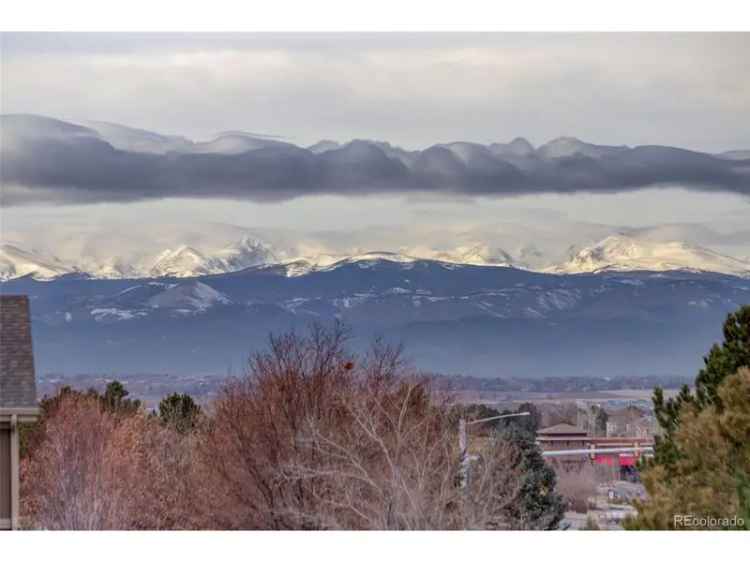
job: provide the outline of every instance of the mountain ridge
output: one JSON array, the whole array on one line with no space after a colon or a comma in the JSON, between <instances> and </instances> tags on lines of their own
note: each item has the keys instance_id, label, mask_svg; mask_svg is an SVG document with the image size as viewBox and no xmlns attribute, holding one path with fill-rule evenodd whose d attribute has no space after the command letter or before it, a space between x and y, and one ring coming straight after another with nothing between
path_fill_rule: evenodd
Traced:
<instances>
[{"instance_id":1,"label":"mountain ridge","mask_svg":"<svg viewBox=\"0 0 750 562\"><path fill-rule=\"evenodd\" d=\"M26 277L0 283L0 293L27 293L32 301L33 327L40 372L222 372L229 361L244 363L247 354L266 345L268 334L305 329L312 322L344 322L363 346L379 335L403 343L418 369L489 376L544 376L553 373L585 376L692 371L700 365L700 354L719 338L722 318L750 300L750 278L692 271L579 273L574 275L531 272L517 268L453 264L429 260L395 261L365 255L365 261L348 261L295 276L287 274L283 266L256 266L235 272L190 278L122 279L97 280L75 275L40 282Z\"/></svg>"},{"instance_id":2,"label":"mountain ridge","mask_svg":"<svg viewBox=\"0 0 750 562\"><path fill-rule=\"evenodd\" d=\"M284 271L287 276L298 276L355 263L364 269L374 262L383 261L410 264L425 261L455 265L468 265L490 267L513 267L530 271L558 274L595 273L609 271L656 271L687 270L713 272L746 277L750 276L750 262L722 254L703 247L679 241L656 242L616 233L581 249L573 249L567 261L542 267L529 267L524 260L525 246L517 258L501 248L482 243L460 246L451 250L420 248L404 251L375 251L336 255L326 254L291 256L286 252L277 253L275 249L260 239L245 235L235 242L210 252L203 252L186 244L167 249L139 263L128 263L116 255L99 261L85 257L74 263L67 263L52 256L44 256L4 244L0 256L0 281L29 275L38 279L50 279L75 273L87 275L93 279L194 278L206 275L218 275L255 267L264 267L271 271Z\"/></svg>"},{"instance_id":3,"label":"mountain ridge","mask_svg":"<svg viewBox=\"0 0 750 562\"><path fill-rule=\"evenodd\" d=\"M611 235L595 244L573 254L568 262L544 270L553 273L595 273L603 271L633 271L637 270L654 271L686 270L707 271L742 276L750 276L750 264L739 259L723 255L708 249L678 241L662 242L645 241L622 235Z\"/></svg>"}]
</instances>

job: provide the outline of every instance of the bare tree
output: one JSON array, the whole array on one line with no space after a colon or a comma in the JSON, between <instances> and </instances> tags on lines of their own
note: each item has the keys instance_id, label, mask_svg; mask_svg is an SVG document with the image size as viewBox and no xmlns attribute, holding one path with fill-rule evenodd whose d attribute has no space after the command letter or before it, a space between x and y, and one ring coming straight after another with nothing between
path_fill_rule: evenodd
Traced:
<instances>
[{"instance_id":1,"label":"bare tree","mask_svg":"<svg viewBox=\"0 0 750 562\"><path fill-rule=\"evenodd\" d=\"M70 393L61 398L44 425L38 443L22 466L22 481L25 513L30 517L33 526L48 529L71 530L191 528L190 481L195 465L193 461L190 439L166 428L140 411L122 415L108 411L96 397Z\"/></svg>"},{"instance_id":2,"label":"bare tree","mask_svg":"<svg viewBox=\"0 0 750 562\"><path fill-rule=\"evenodd\" d=\"M556 461L554 465L557 476L557 488L559 493L565 497L569 509L579 513L587 513L589 506L589 499L596 495L598 484L606 480L601 472L594 466L588 462L570 465L565 465Z\"/></svg>"},{"instance_id":3,"label":"bare tree","mask_svg":"<svg viewBox=\"0 0 750 562\"><path fill-rule=\"evenodd\" d=\"M426 378L417 376L402 359L401 350L377 340L369 352L355 356L346 349L346 331L338 324L329 330L316 326L304 337L293 333L271 338L268 350L252 356L245 376L228 382L195 430L182 432L135 407L122 411L107 407L98 397L71 392L60 396L44 422L24 466L25 508L37 527L56 529L155 529L174 528L253 529L490 529L527 527L520 501L529 482L524 473L525 458L517 443L496 433L481 441L467 486L459 486L459 457L456 419L449 398L437 399Z\"/></svg>"},{"instance_id":4,"label":"bare tree","mask_svg":"<svg viewBox=\"0 0 750 562\"><path fill-rule=\"evenodd\" d=\"M270 351L253 356L247 377L230 383L216 403L211 432L202 446L206 461L210 460L219 489L209 493L216 501L207 511L224 515L220 527L288 529L443 529L503 527L502 511L521 487L512 463L502 464L512 453L512 445L500 441L477 463L476 476L467 490L457 487L458 457L456 429L446 404L433 402L427 381L416 377L402 361L400 350L377 341L370 352L355 358L345 350L345 332L338 326L329 331L316 326L306 338L292 334L271 338Z\"/></svg>"}]
</instances>

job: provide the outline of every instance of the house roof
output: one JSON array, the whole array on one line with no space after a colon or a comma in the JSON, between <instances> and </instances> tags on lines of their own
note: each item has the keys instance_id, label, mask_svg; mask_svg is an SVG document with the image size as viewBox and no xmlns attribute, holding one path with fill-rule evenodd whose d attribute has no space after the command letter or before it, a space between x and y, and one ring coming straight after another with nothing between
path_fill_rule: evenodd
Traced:
<instances>
[{"instance_id":1,"label":"house roof","mask_svg":"<svg viewBox=\"0 0 750 562\"><path fill-rule=\"evenodd\" d=\"M28 296L0 295L0 409L7 408L27 408L36 406L36 383L33 358L29 304Z\"/></svg>"},{"instance_id":2,"label":"house roof","mask_svg":"<svg viewBox=\"0 0 750 562\"><path fill-rule=\"evenodd\" d=\"M585 436L587 433L586 431L576 426L570 425L572 424L563 423L541 429L536 434L543 435L565 435L572 434Z\"/></svg>"},{"instance_id":3,"label":"house roof","mask_svg":"<svg viewBox=\"0 0 750 562\"><path fill-rule=\"evenodd\" d=\"M615 421L627 422L639 419L645 416L646 412L635 406L631 405L608 413L608 420Z\"/></svg>"}]
</instances>

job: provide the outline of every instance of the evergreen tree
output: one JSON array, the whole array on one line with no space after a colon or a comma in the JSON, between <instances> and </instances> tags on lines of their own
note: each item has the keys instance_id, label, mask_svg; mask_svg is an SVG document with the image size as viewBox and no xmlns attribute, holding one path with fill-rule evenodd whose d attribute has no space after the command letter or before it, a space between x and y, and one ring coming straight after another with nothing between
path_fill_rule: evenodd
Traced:
<instances>
[{"instance_id":1,"label":"evergreen tree","mask_svg":"<svg viewBox=\"0 0 750 562\"><path fill-rule=\"evenodd\" d=\"M674 440L675 431L680 427L680 414L690 406L701 410L714 404L719 412L723 407L722 401L718 394L718 387L725 378L735 373L741 367L750 367L750 306L744 306L736 312L729 314L723 326L724 343L714 345L704 360L704 367L700 370L695 382L695 394L691 393L688 386L684 385L676 397L665 400L662 388L655 388L653 399L655 417L663 433L655 439L655 454L651 463L666 466L665 478L670 479L672 467L681 454Z\"/></svg>"},{"instance_id":2,"label":"evergreen tree","mask_svg":"<svg viewBox=\"0 0 750 562\"><path fill-rule=\"evenodd\" d=\"M744 306L736 312L729 315L723 326L724 341L721 346L714 345L706 358L704 358L705 365L696 378L696 403L700 409L715 403L720 411L723 406L717 390L725 378L737 372L739 368L750 366L750 306Z\"/></svg>"},{"instance_id":3,"label":"evergreen tree","mask_svg":"<svg viewBox=\"0 0 750 562\"><path fill-rule=\"evenodd\" d=\"M716 390L717 401L703 408L695 401L683 405L678 424L672 435L673 443L679 454L669 465L653 463L643 471L642 478L649 496L648 501L637 503L638 517L625 525L631 529L686 529L691 528L675 520L675 515L691 515L706 519L708 528L750 529L750 369L742 368L735 374L725 378Z\"/></svg>"},{"instance_id":4,"label":"evergreen tree","mask_svg":"<svg viewBox=\"0 0 750 562\"><path fill-rule=\"evenodd\" d=\"M141 404L140 400L128 399L129 393L125 388L123 384L116 380L114 380L107 385L104 394L101 398L104 408L114 413L130 414L134 413L140 408Z\"/></svg>"},{"instance_id":5,"label":"evergreen tree","mask_svg":"<svg viewBox=\"0 0 750 562\"><path fill-rule=\"evenodd\" d=\"M520 405L517 410L518 413L525 412L529 412L530 416L515 418L510 418L510 420L515 420L519 426L529 432L535 437L541 425L541 414L538 408L533 403L525 402Z\"/></svg>"},{"instance_id":6,"label":"evergreen tree","mask_svg":"<svg viewBox=\"0 0 750 562\"><path fill-rule=\"evenodd\" d=\"M602 407L596 406L595 423L595 435L602 436L607 436L607 423L609 417L607 413Z\"/></svg>"},{"instance_id":7,"label":"evergreen tree","mask_svg":"<svg viewBox=\"0 0 750 562\"><path fill-rule=\"evenodd\" d=\"M540 450L535 441L535 434L530 432L527 428L516 425L510 425L498 431L498 437L510 440L520 451L518 462L523 475L521 494L521 500L510 507L508 515L511 520L520 522L523 529L548 530L556 529L563 518L565 509L565 503L563 497L555 491L556 475L553 469L545 462Z\"/></svg>"},{"instance_id":8,"label":"evergreen tree","mask_svg":"<svg viewBox=\"0 0 750 562\"><path fill-rule=\"evenodd\" d=\"M159 407L159 418L164 424L172 427L180 433L185 433L191 431L196 426L198 419L201 414L201 409L189 394L184 394L174 393L161 400Z\"/></svg>"},{"instance_id":9,"label":"evergreen tree","mask_svg":"<svg viewBox=\"0 0 750 562\"><path fill-rule=\"evenodd\" d=\"M750 515L750 448L750 416L743 408L750 400L750 375L750 306L744 306L736 312L729 314L723 326L724 341L712 347L695 381L694 394L685 384L675 398L665 399L662 389L655 388L653 400L655 417L662 431L655 439L654 457L641 462L642 478L652 500L639 505L639 517L629 524L629 528L665 528L671 525L670 514L691 512L686 510L704 509L703 515L727 513L728 506L734 505L734 515Z\"/></svg>"}]
</instances>

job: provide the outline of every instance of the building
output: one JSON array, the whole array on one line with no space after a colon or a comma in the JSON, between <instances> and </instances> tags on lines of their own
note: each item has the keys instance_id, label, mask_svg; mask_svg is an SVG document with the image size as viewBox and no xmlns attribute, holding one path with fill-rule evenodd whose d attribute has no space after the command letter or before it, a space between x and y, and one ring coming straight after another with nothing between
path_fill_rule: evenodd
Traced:
<instances>
[{"instance_id":1,"label":"building","mask_svg":"<svg viewBox=\"0 0 750 562\"><path fill-rule=\"evenodd\" d=\"M572 449L580 449L588 446L589 440L588 432L580 427L565 423L561 423L556 425L538 430L537 435L537 442L543 450Z\"/></svg>"},{"instance_id":2,"label":"building","mask_svg":"<svg viewBox=\"0 0 750 562\"><path fill-rule=\"evenodd\" d=\"M627 406L627 407L610 412L608 416L607 426L607 437L649 437L651 430L651 424L648 417L647 412L632 405Z\"/></svg>"},{"instance_id":3,"label":"building","mask_svg":"<svg viewBox=\"0 0 750 562\"><path fill-rule=\"evenodd\" d=\"M19 461L19 424L34 421L38 415L38 408L36 400L36 382L34 368L28 296L2 296L0 298L0 530L15 529L19 527L20 500Z\"/></svg>"},{"instance_id":4,"label":"building","mask_svg":"<svg viewBox=\"0 0 750 562\"><path fill-rule=\"evenodd\" d=\"M579 427L564 423L538 430L536 440L542 452L563 451L578 451L591 450L591 453L579 453L568 456L554 456L561 465L570 467L589 462L599 465L613 466L619 468L621 477L625 477L628 472L635 467L641 455L640 449L646 450L653 446L653 440L650 435L642 435L619 437L594 437ZM636 450L628 452L593 452L605 449L619 449L630 448Z\"/></svg>"}]
</instances>

